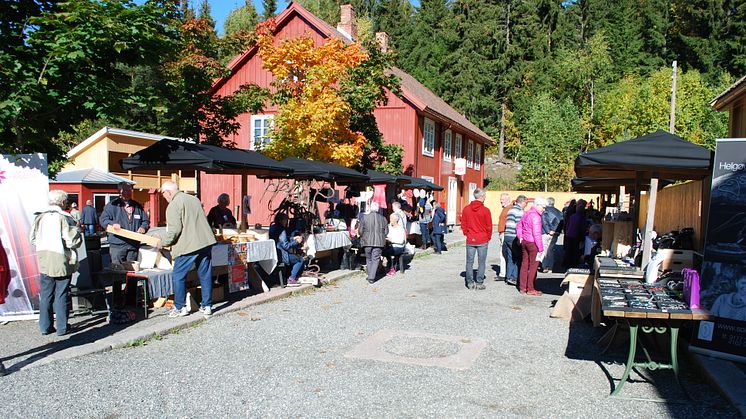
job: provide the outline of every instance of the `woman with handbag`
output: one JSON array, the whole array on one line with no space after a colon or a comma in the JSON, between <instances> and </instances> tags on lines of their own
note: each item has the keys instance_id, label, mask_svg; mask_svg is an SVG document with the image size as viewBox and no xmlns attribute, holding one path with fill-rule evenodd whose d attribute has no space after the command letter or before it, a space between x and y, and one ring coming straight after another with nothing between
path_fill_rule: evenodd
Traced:
<instances>
[{"instance_id":1,"label":"woman with handbag","mask_svg":"<svg viewBox=\"0 0 746 419\"><path fill-rule=\"evenodd\" d=\"M444 210L436 200L432 200L431 205L433 209L432 228L432 235L434 246L434 250L436 254L441 254L443 249L443 243L444 235L447 231L446 218L446 214Z\"/></svg>"}]
</instances>

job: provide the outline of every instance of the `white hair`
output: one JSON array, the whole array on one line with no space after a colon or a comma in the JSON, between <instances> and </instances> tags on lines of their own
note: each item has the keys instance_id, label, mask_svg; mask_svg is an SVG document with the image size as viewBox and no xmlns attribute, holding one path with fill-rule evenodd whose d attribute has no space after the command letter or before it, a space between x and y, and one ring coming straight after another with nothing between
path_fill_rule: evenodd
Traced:
<instances>
[{"instance_id":1,"label":"white hair","mask_svg":"<svg viewBox=\"0 0 746 419\"><path fill-rule=\"evenodd\" d=\"M484 189L480 188L476 188L473 193L474 198L476 199L480 199L486 196L486 192Z\"/></svg>"},{"instance_id":2,"label":"white hair","mask_svg":"<svg viewBox=\"0 0 746 419\"><path fill-rule=\"evenodd\" d=\"M162 184L161 188L161 192L166 191L170 191L174 192L179 191L179 189L178 184L172 181L167 181Z\"/></svg>"},{"instance_id":3,"label":"white hair","mask_svg":"<svg viewBox=\"0 0 746 419\"><path fill-rule=\"evenodd\" d=\"M380 205L376 202L371 202L370 207L370 212L376 212L380 209Z\"/></svg>"},{"instance_id":4,"label":"white hair","mask_svg":"<svg viewBox=\"0 0 746 419\"><path fill-rule=\"evenodd\" d=\"M542 197L538 197L534 199L534 205L537 206L547 207L548 205L548 200Z\"/></svg>"},{"instance_id":5,"label":"white hair","mask_svg":"<svg viewBox=\"0 0 746 419\"><path fill-rule=\"evenodd\" d=\"M552 197L548 197L547 200L548 206L549 206L553 207L555 204L555 199Z\"/></svg>"},{"instance_id":6,"label":"white hair","mask_svg":"<svg viewBox=\"0 0 746 419\"><path fill-rule=\"evenodd\" d=\"M48 194L48 199L49 205L54 205L59 206L64 208L68 198L67 192L60 190L51 190Z\"/></svg>"},{"instance_id":7,"label":"white hair","mask_svg":"<svg viewBox=\"0 0 746 419\"><path fill-rule=\"evenodd\" d=\"M391 205L392 205L392 208L396 209L400 209L401 207L401 203L397 201L393 201Z\"/></svg>"}]
</instances>

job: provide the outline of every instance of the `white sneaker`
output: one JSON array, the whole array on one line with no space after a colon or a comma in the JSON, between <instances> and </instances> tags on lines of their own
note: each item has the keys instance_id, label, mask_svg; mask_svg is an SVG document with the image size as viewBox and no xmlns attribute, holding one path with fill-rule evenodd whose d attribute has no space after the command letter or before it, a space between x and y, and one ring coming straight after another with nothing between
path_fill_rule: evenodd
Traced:
<instances>
[{"instance_id":1,"label":"white sneaker","mask_svg":"<svg viewBox=\"0 0 746 419\"><path fill-rule=\"evenodd\" d=\"M199 312L203 314L206 318L207 317L212 315L212 310L210 306L206 306L208 307L201 307L199 308Z\"/></svg>"},{"instance_id":2,"label":"white sneaker","mask_svg":"<svg viewBox=\"0 0 746 419\"><path fill-rule=\"evenodd\" d=\"M168 317L172 318L188 316L190 314L189 310L185 307L183 307L183 308L179 310L175 308L173 309L169 312Z\"/></svg>"}]
</instances>

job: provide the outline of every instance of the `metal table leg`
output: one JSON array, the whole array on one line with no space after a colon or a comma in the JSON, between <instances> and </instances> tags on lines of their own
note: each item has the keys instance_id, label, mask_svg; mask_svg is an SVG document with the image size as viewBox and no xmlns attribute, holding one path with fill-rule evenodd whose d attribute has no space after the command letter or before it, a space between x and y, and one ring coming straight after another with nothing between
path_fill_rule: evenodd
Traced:
<instances>
[{"instance_id":1,"label":"metal table leg","mask_svg":"<svg viewBox=\"0 0 746 419\"><path fill-rule=\"evenodd\" d=\"M624 374L619 383L611 394L612 397L618 395L629 377L632 369L635 365L634 359L635 360L637 344L638 330L639 326L635 323L630 322L629 326L630 334L630 340L628 357Z\"/></svg>"}]
</instances>

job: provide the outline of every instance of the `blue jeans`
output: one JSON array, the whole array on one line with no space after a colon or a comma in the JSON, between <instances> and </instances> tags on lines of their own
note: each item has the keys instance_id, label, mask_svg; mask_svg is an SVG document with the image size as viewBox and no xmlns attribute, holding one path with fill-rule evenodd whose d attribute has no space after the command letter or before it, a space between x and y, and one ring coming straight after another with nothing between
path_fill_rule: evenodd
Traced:
<instances>
[{"instance_id":1,"label":"blue jeans","mask_svg":"<svg viewBox=\"0 0 746 419\"><path fill-rule=\"evenodd\" d=\"M466 284L467 286L474 282L481 284L484 282L484 278L486 267L486 262L488 246L488 243L478 245L466 245L466 263L465 272ZM476 280L474 279L473 266L475 253L477 253L478 262Z\"/></svg>"},{"instance_id":2,"label":"blue jeans","mask_svg":"<svg viewBox=\"0 0 746 419\"><path fill-rule=\"evenodd\" d=\"M201 307L211 307L212 289L212 267L211 262L212 250L212 246L210 245L195 252L179 256L174 259L174 264L172 277L174 292L174 304L176 309L180 310L185 306L186 300L186 278L193 265L196 266L202 291L202 298Z\"/></svg>"},{"instance_id":3,"label":"blue jeans","mask_svg":"<svg viewBox=\"0 0 746 419\"><path fill-rule=\"evenodd\" d=\"M67 332L68 314L68 301L70 289L71 276L63 277L51 277L44 274L40 274L41 286L39 307L40 305L39 326L41 333L49 333L52 326L53 316L53 311L56 316L56 329L58 335L63 335Z\"/></svg>"},{"instance_id":4,"label":"blue jeans","mask_svg":"<svg viewBox=\"0 0 746 419\"><path fill-rule=\"evenodd\" d=\"M95 225L93 224L86 224L85 227L85 235L89 236L94 234L95 232Z\"/></svg>"},{"instance_id":5,"label":"blue jeans","mask_svg":"<svg viewBox=\"0 0 746 419\"><path fill-rule=\"evenodd\" d=\"M505 236L503 244L502 252L506 263L506 272L505 279L511 281L517 281L519 276L517 261L515 260L514 255L513 247L516 237Z\"/></svg>"},{"instance_id":6,"label":"blue jeans","mask_svg":"<svg viewBox=\"0 0 746 419\"><path fill-rule=\"evenodd\" d=\"M430 241L430 236L427 222L420 222L419 225L420 225L422 244L423 248L427 248Z\"/></svg>"},{"instance_id":7,"label":"blue jeans","mask_svg":"<svg viewBox=\"0 0 746 419\"><path fill-rule=\"evenodd\" d=\"M434 247L435 252L439 253L442 251L443 247L443 239L444 235L443 234L439 234L434 233L432 236Z\"/></svg>"},{"instance_id":8,"label":"blue jeans","mask_svg":"<svg viewBox=\"0 0 746 419\"><path fill-rule=\"evenodd\" d=\"M288 255L288 264L292 266L290 276L289 278L296 279L301 273L304 267L304 260L297 255L290 253Z\"/></svg>"}]
</instances>

